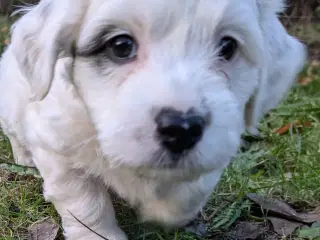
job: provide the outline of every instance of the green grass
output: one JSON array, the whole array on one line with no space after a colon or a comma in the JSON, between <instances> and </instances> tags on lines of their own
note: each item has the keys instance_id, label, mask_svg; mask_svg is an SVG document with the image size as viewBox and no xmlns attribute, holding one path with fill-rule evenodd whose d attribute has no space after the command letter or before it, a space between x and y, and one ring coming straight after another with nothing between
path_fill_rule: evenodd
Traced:
<instances>
[{"instance_id":1,"label":"green grass","mask_svg":"<svg viewBox=\"0 0 320 240\"><path fill-rule=\"evenodd\" d=\"M254 143L248 151L241 153L225 171L221 181L217 187L205 209L204 214L207 218L208 230L212 232L227 231L237 219L256 220L263 221L263 216L256 215L252 209L252 203L245 198L246 193L255 193L283 200L295 206L300 210L310 210L320 205L320 69L314 69L315 80L307 86L297 86L291 91L286 100L263 121L260 126L264 141ZM6 169L0 169L0 240L26 239L27 228L33 223L47 216L53 217L58 224L60 220L52 205L44 201L41 189L42 180L26 175L20 175ZM134 212L122 200L114 199L120 225L129 235L130 239L163 240L196 240L194 236L179 230L169 232L151 224L141 224ZM296 120L311 122L311 127L302 129L293 127L288 133L281 135L274 134L273 130ZM12 155L10 145L6 137L0 135L0 162L12 162ZM2 29L0 33L0 42L4 43L8 33ZM0 50L4 48L2 43Z\"/></svg>"}]
</instances>

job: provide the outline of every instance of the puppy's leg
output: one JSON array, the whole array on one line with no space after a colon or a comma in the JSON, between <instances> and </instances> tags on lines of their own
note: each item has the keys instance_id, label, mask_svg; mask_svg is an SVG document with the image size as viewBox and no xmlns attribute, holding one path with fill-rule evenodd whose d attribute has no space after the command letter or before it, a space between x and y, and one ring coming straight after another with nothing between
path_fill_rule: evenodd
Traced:
<instances>
[{"instance_id":1,"label":"puppy's leg","mask_svg":"<svg viewBox=\"0 0 320 240\"><path fill-rule=\"evenodd\" d=\"M10 142L15 163L23 166L34 167L35 167L35 165L32 159L32 157L29 151L21 144L16 136L17 135L16 131L15 131L7 125L4 121L0 121L1 125L0 123L3 132L8 138Z\"/></svg>"},{"instance_id":2,"label":"puppy's leg","mask_svg":"<svg viewBox=\"0 0 320 240\"><path fill-rule=\"evenodd\" d=\"M69 240L101 240L102 238L95 233L97 233L101 235L110 240L126 240L127 238L123 232L117 225L115 214L112 203L106 189L102 183L96 179L85 176L81 170L68 169L67 162L69 159L40 149L36 149L34 156L35 162L44 180L44 192L45 198L53 203L56 209L61 216L66 239ZM88 228L96 232L91 232Z\"/></svg>"},{"instance_id":3,"label":"puppy's leg","mask_svg":"<svg viewBox=\"0 0 320 240\"><path fill-rule=\"evenodd\" d=\"M35 167L35 165L32 159L32 157L29 151L27 151L25 147L21 145L19 141L15 137L11 135L7 135L7 136L9 139L12 149L14 159L16 164L23 165L21 166Z\"/></svg>"}]
</instances>

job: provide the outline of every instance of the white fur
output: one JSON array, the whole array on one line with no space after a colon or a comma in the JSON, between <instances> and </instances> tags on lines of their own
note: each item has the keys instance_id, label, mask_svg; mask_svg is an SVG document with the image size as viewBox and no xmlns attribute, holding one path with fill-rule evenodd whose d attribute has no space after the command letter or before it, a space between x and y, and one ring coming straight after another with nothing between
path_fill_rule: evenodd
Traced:
<instances>
[{"instance_id":1,"label":"white fur","mask_svg":"<svg viewBox=\"0 0 320 240\"><path fill-rule=\"evenodd\" d=\"M191 220L205 204L225 168L236 153L240 143L240 135L247 129L253 132L264 113L276 106L292 85L305 60L305 50L302 44L287 34L276 15L284 2L277 0L225 0L182 0L174 1L152 0L44 0L25 14L14 26L12 42L2 57L0 76L0 114L1 126L11 141L16 161L24 165L36 165L44 180L44 192L47 200L52 201L62 218L66 239L101 239L82 226L71 216L70 212L91 228L111 240L128 239L117 224L107 188L111 188L138 209L144 219L157 221L169 225L181 226ZM164 167L169 158L154 137L155 127L154 116L163 107L171 107L183 111L192 107L202 113L211 115L211 121L198 145L173 168ZM95 34L105 28L106 24L112 24L124 31L129 31L137 38L139 45L137 60L121 66L96 56L88 57L77 54L95 39ZM241 43L240 50L235 59L228 63L217 59L217 44L223 35L231 35Z\"/></svg>"}]
</instances>

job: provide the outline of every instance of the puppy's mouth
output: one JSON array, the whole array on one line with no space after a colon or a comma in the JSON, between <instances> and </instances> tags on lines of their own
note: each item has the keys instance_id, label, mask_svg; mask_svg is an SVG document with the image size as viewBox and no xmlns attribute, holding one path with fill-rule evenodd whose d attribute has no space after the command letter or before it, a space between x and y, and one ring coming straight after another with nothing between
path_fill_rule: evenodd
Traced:
<instances>
[{"instance_id":1,"label":"puppy's mouth","mask_svg":"<svg viewBox=\"0 0 320 240\"><path fill-rule=\"evenodd\" d=\"M206 169L201 165L196 163L198 159L194 150L186 151L179 153L172 153L166 149L162 148L155 152L150 159L151 164L148 167L147 165L136 168L137 176L144 178L149 178L153 179L155 178L168 179L172 179L176 181L192 181L197 179L204 174L209 173L215 169Z\"/></svg>"},{"instance_id":2,"label":"puppy's mouth","mask_svg":"<svg viewBox=\"0 0 320 240\"><path fill-rule=\"evenodd\" d=\"M141 178L150 179L165 179L169 180L170 179L173 181L180 181L184 182L189 181L193 181L198 179L202 176L213 171L212 169L207 169L207 170L196 168L178 168L180 167L171 168L167 167L169 168L141 168L137 169L136 173L137 177Z\"/></svg>"},{"instance_id":3,"label":"puppy's mouth","mask_svg":"<svg viewBox=\"0 0 320 240\"><path fill-rule=\"evenodd\" d=\"M152 168L159 169L176 169L185 167L183 162L187 161L191 154L191 151L173 152L169 151L165 148L160 148L159 150L155 152L151 158L152 166Z\"/></svg>"}]
</instances>

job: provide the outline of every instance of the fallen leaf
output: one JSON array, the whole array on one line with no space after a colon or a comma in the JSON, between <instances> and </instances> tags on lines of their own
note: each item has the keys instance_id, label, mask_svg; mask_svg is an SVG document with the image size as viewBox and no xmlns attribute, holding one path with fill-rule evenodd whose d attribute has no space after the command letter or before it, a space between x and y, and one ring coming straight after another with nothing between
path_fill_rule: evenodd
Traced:
<instances>
[{"instance_id":1,"label":"fallen leaf","mask_svg":"<svg viewBox=\"0 0 320 240\"><path fill-rule=\"evenodd\" d=\"M305 121L307 122L304 122L304 126L310 128L312 125L313 124L309 121Z\"/></svg>"},{"instance_id":2,"label":"fallen leaf","mask_svg":"<svg viewBox=\"0 0 320 240\"><path fill-rule=\"evenodd\" d=\"M298 82L300 85L305 86L309 84L314 80L315 80L315 76L313 75L309 75L311 76L307 76L299 79Z\"/></svg>"},{"instance_id":3,"label":"fallen leaf","mask_svg":"<svg viewBox=\"0 0 320 240\"><path fill-rule=\"evenodd\" d=\"M28 228L29 236L28 240L55 240L55 237L56 239L58 233L59 227L51 218L46 218L33 224Z\"/></svg>"},{"instance_id":4,"label":"fallen leaf","mask_svg":"<svg viewBox=\"0 0 320 240\"><path fill-rule=\"evenodd\" d=\"M270 213L274 213L289 220L293 220L305 223L313 223L319 221L320 221L320 210L308 213L299 213L297 212L291 207L287 204L279 200L275 200L267 199L265 197L252 193L248 193L247 196L248 198L259 205L264 209L269 211Z\"/></svg>"},{"instance_id":5,"label":"fallen leaf","mask_svg":"<svg viewBox=\"0 0 320 240\"><path fill-rule=\"evenodd\" d=\"M4 33L8 31L8 27L6 26L4 26L1 28L1 32Z\"/></svg>"},{"instance_id":6,"label":"fallen leaf","mask_svg":"<svg viewBox=\"0 0 320 240\"><path fill-rule=\"evenodd\" d=\"M295 124L295 122L293 123L289 123L275 130L274 129L274 133L276 133L280 135L282 135L288 132L291 127Z\"/></svg>"},{"instance_id":7,"label":"fallen leaf","mask_svg":"<svg viewBox=\"0 0 320 240\"><path fill-rule=\"evenodd\" d=\"M294 233L295 230L304 224L297 222L289 221L285 219L273 217L269 217L267 218L271 223L275 232L280 235L286 237Z\"/></svg>"},{"instance_id":8,"label":"fallen leaf","mask_svg":"<svg viewBox=\"0 0 320 240\"><path fill-rule=\"evenodd\" d=\"M294 121L293 123L289 123L279 128L274 130L273 132L279 135L282 135L286 133L291 129L289 128L296 127L294 128L303 127L310 128L312 125L313 124L309 121L302 122L298 121Z\"/></svg>"},{"instance_id":9,"label":"fallen leaf","mask_svg":"<svg viewBox=\"0 0 320 240\"><path fill-rule=\"evenodd\" d=\"M230 233L230 235L238 240L255 239L256 239L261 235L269 231L269 227L264 223L250 222L239 222L235 227Z\"/></svg>"}]
</instances>

